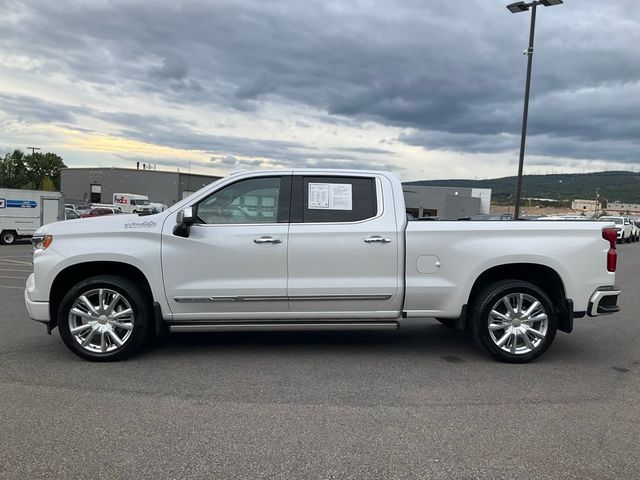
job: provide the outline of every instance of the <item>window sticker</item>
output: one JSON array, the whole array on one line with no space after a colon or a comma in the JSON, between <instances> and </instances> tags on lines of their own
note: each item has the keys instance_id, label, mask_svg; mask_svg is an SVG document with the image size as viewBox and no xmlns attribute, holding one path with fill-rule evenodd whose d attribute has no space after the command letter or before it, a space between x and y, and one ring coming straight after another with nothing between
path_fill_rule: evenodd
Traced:
<instances>
[{"instance_id":1,"label":"window sticker","mask_svg":"<svg viewBox=\"0 0 640 480\"><path fill-rule=\"evenodd\" d=\"M308 202L308 209L348 210L352 210L352 184L347 184L309 183Z\"/></svg>"}]
</instances>

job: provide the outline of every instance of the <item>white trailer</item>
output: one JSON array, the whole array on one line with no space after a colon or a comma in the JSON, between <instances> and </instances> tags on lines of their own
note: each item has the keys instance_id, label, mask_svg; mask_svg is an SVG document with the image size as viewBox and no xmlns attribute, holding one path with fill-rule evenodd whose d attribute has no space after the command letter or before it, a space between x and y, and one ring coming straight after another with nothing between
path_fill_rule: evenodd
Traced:
<instances>
[{"instance_id":1,"label":"white trailer","mask_svg":"<svg viewBox=\"0 0 640 480\"><path fill-rule=\"evenodd\" d=\"M14 243L18 238L31 237L36 230L44 225L64 219L64 200L60 192L56 192L14 189L0 189L0 243L8 245Z\"/></svg>"},{"instance_id":2,"label":"white trailer","mask_svg":"<svg viewBox=\"0 0 640 480\"><path fill-rule=\"evenodd\" d=\"M128 193L113 193L113 204L121 209L125 213L138 213L149 214L154 213L149 201L148 196Z\"/></svg>"}]
</instances>

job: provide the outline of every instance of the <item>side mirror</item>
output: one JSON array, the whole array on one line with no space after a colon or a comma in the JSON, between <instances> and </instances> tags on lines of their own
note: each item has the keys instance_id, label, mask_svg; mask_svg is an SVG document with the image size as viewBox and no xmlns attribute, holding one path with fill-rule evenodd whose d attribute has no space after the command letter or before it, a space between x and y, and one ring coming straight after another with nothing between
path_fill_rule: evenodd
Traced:
<instances>
[{"instance_id":1,"label":"side mirror","mask_svg":"<svg viewBox=\"0 0 640 480\"><path fill-rule=\"evenodd\" d=\"M176 224L183 224L189 226L195 223L195 216L193 207L187 207L178 212L176 219Z\"/></svg>"},{"instance_id":2,"label":"side mirror","mask_svg":"<svg viewBox=\"0 0 640 480\"><path fill-rule=\"evenodd\" d=\"M193 207L187 207L178 212L176 219L176 224L173 230L173 235L180 236L185 238L189 237L190 230L190 226L195 222L195 216Z\"/></svg>"}]
</instances>

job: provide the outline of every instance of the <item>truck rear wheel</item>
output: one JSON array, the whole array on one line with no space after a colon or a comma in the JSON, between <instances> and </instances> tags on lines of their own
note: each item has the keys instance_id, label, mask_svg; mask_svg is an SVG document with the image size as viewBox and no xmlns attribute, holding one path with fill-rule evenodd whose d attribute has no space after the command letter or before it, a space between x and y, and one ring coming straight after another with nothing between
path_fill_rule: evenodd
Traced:
<instances>
[{"instance_id":1,"label":"truck rear wheel","mask_svg":"<svg viewBox=\"0 0 640 480\"><path fill-rule=\"evenodd\" d=\"M16 232L8 230L6 230L1 232L0 236L0 240L2 244L6 245L10 245L14 244L17 238L17 236Z\"/></svg>"},{"instance_id":2,"label":"truck rear wheel","mask_svg":"<svg viewBox=\"0 0 640 480\"><path fill-rule=\"evenodd\" d=\"M125 278L113 275L102 275L89 278L80 282L70 289L61 302L58 311L58 325L62 339L72 352L89 361L115 361L123 359L132 354L140 348L148 336L152 319L150 301L137 285Z\"/></svg>"},{"instance_id":3,"label":"truck rear wheel","mask_svg":"<svg viewBox=\"0 0 640 480\"><path fill-rule=\"evenodd\" d=\"M499 360L510 363L523 363L530 362L544 353L551 346L557 331L557 317L553 304L546 293L534 284L518 280L506 280L493 283L478 294L472 304L470 323L473 339L479 346Z\"/></svg>"}]
</instances>

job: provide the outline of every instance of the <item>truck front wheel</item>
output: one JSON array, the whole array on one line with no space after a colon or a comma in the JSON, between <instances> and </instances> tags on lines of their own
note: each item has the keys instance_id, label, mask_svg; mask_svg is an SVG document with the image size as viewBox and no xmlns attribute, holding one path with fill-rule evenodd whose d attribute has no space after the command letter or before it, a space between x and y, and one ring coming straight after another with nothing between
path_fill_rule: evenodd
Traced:
<instances>
[{"instance_id":1,"label":"truck front wheel","mask_svg":"<svg viewBox=\"0 0 640 480\"><path fill-rule=\"evenodd\" d=\"M17 238L16 232L7 230L8 231L2 231L0 235L0 239L2 244L6 245L10 245L14 244Z\"/></svg>"},{"instance_id":2,"label":"truck front wheel","mask_svg":"<svg viewBox=\"0 0 640 480\"><path fill-rule=\"evenodd\" d=\"M141 347L149 333L152 316L150 301L137 285L126 278L114 275L100 275L83 280L71 288L61 301L58 311L58 327L63 341L72 352L89 361L114 361L123 359L132 354Z\"/></svg>"},{"instance_id":3,"label":"truck front wheel","mask_svg":"<svg viewBox=\"0 0 640 480\"><path fill-rule=\"evenodd\" d=\"M546 293L534 284L518 280L506 280L493 283L478 294L472 303L470 325L474 341L482 348L501 361L512 363L525 363L533 360L541 355L549 348L555 337L557 330L557 317L553 304Z\"/></svg>"}]
</instances>

